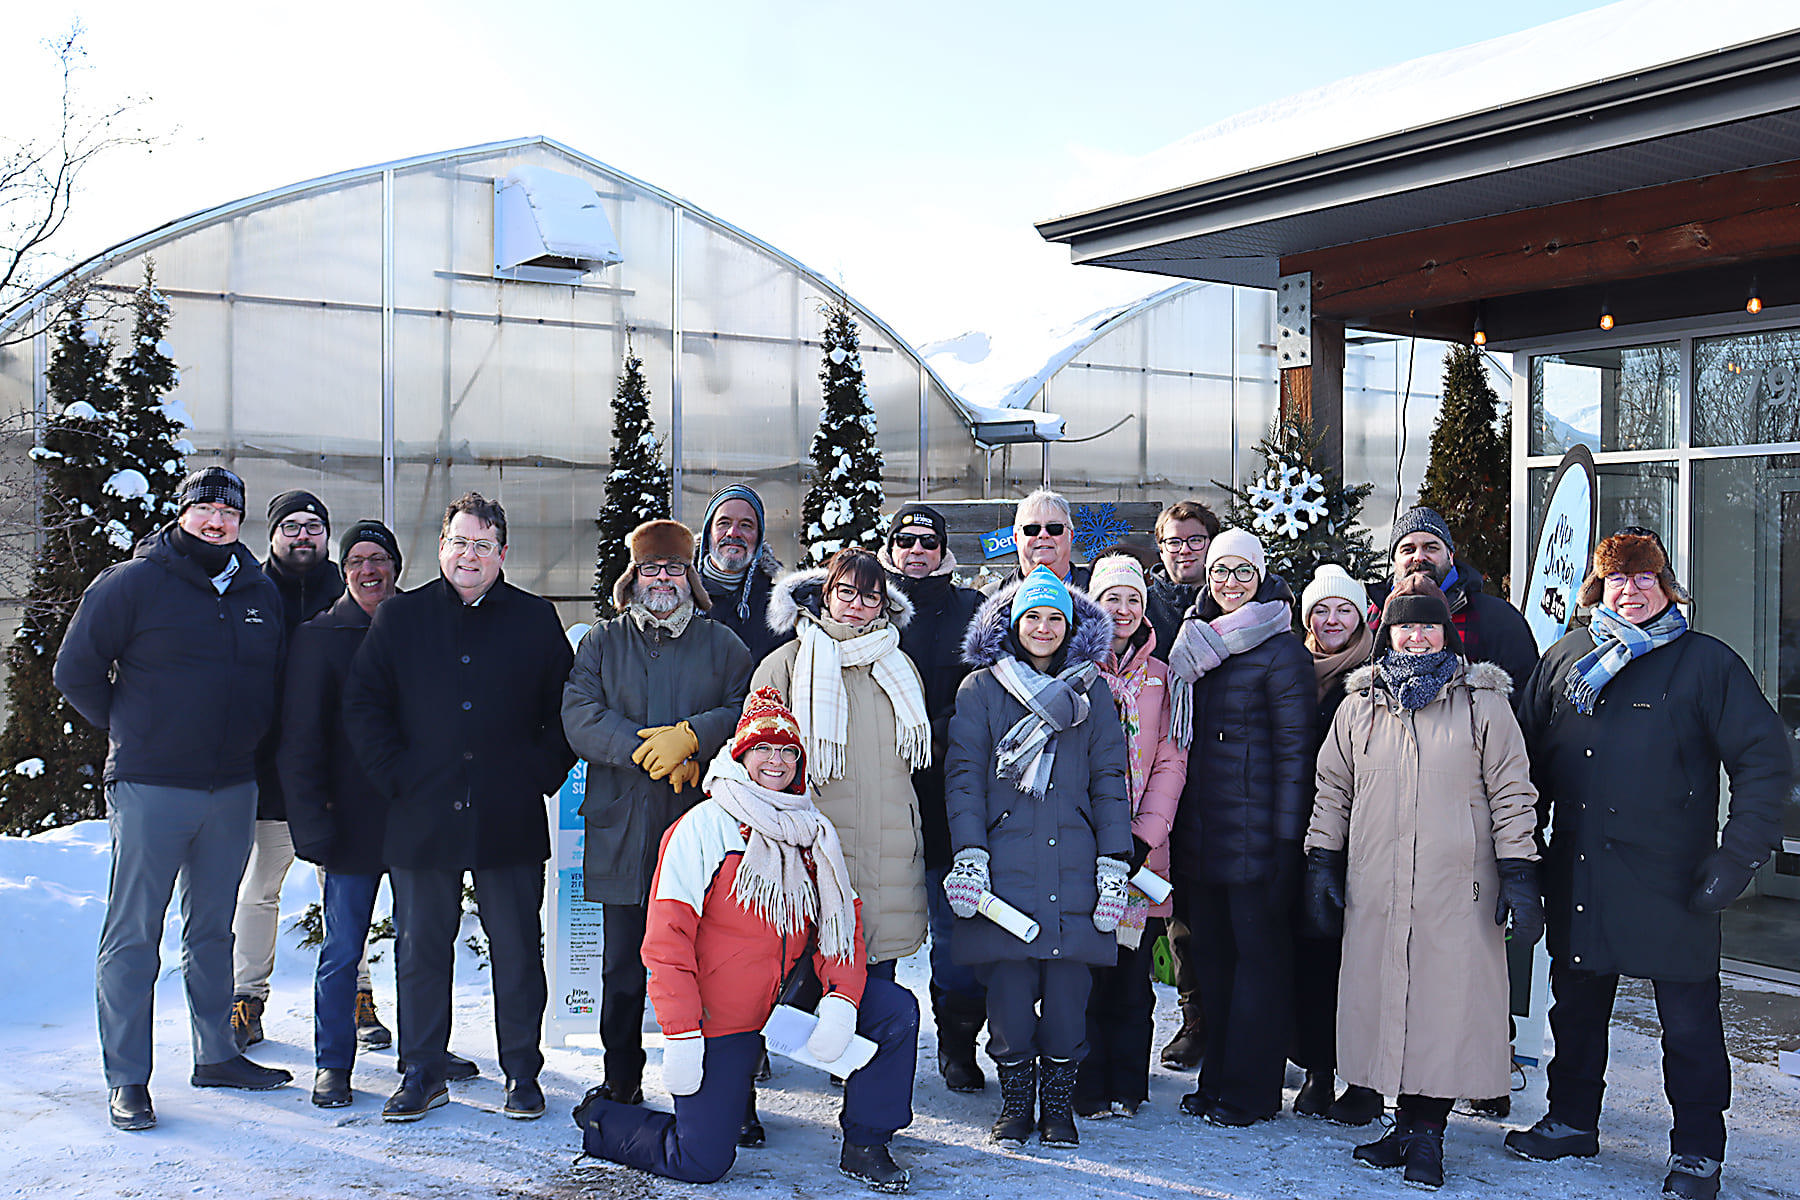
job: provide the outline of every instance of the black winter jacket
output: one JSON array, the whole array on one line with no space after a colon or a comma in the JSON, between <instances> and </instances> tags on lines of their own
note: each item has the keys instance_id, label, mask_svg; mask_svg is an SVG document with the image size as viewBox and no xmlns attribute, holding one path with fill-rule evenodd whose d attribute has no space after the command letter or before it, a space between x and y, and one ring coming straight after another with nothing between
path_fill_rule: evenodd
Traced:
<instances>
[{"instance_id":1,"label":"black winter jacket","mask_svg":"<svg viewBox=\"0 0 1800 1200\"><path fill-rule=\"evenodd\" d=\"M282 708L283 722L276 760L286 801L287 819L297 857L337 873L371 875L384 871L383 849L388 803L363 770L348 739L342 708L343 693L352 662L370 627L370 617L350 595L342 595L330 609L303 624L295 632L288 655Z\"/></svg>"},{"instance_id":2,"label":"black winter jacket","mask_svg":"<svg viewBox=\"0 0 1800 1200\"><path fill-rule=\"evenodd\" d=\"M1008 592L1021 582L1026 572L1016 563L1013 568L983 589L984 595L989 597ZM1069 578L1065 582L1073 589L1079 589L1085 592L1091 578L1091 566L1085 564L1071 563Z\"/></svg>"},{"instance_id":3,"label":"black winter jacket","mask_svg":"<svg viewBox=\"0 0 1800 1200\"><path fill-rule=\"evenodd\" d=\"M1165 567L1158 563L1147 575L1146 615L1158 639L1151 656L1166 662L1181 620L1199 597L1205 584L1178 584L1169 579Z\"/></svg>"},{"instance_id":4,"label":"black winter jacket","mask_svg":"<svg viewBox=\"0 0 1800 1200\"><path fill-rule=\"evenodd\" d=\"M543 862L550 853L545 796L559 790L575 760L563 733L559 707L573 655L551 602L497 579L476 605L465 605L443 576L382 603L352 664L343 709L353 748L374 785L390 802L383 857L391 868L467 869Z\"/></svg>"},{"instance_id":5,"label":"black winter jacket","mask_svg":"<svg viewBox=\"0 0 1800 1200\"><path fill-rule=\"evenodd\" d=\"M958 686L973 668L963 657L964 637L984 597L973 589L959 585L950 573L915 580L895 572L888 572L889 583L912 602L914 615L901 632L900 645L920 673L932 734L932 760L929 766L913 773L912 780L919 801L926 868L946 869L951 863L950 838L945 809L944 765L950 722L955 710Z\"/></svg>"},{"instance_id":6,"label":"black winter jacket","mask_svg":"<svg viewBox=\"0 0 1800 1200\"><path fill-rule=\"evenodd\" d=\"M1568 633L1549 649L1525 688L1518 710L1539 792L1539 837L1549 831L1543 871L1550 954L1580 970L1675 981L1705 981L1718 973L1721 917L1687 910L1702 862L1720 845L1744 864L1762 863L1780 842L1782 812L1789 794L1792 767L1785 729L1741 658L1725 643L1694 630L1632 661L1602 690L1592 718L1578 714L1565 694L1568 669L1595 646L1589 630ZM1729 816L1721 836L1718 824L1720 766L1730 777Z\"/></svg>"},{"instance_id":7,"label":"black winter jacket","mask_svg":"<svg viewBox=\"0 0 1800 1200\"><path fill-rule=\"evenodd\" d=\"M726 588L702 574L701 578L711 602L710 611L702 610L695 615L715 620L733 631L749 651L753 670L772 650L796 637L794 631L779 632L770 627L767 614L775 577L780 572L780 564L767 554L760 552L749 569L751 573L750 588L747 598L743 597L741 584ZM741 600L746 602L746 615L740 617L739 606Z\"/></svg>"},{"instance_id":8,"label":"black winter jacket","mask_svg":"<svg viewBox=\"0 0 1800 1200\"><path fill-rule=\"evenodd\" d=\"M1278 866L1294 871L1315 798L1317 687L1311 655L1297 635L1284 631L1241 653L1232 655L1194 684L1193 734L1187 779L1171 839L1173 869L1177 876L1210 884L1242 884L1271 880ZM1280 576L1267 577L1254 599L1292 601L1292 594ZM1197 612L1200 619L1214 619L1222 612L1208 591Z\"/></svg>"},{"instance_id":9,"label":"black winter jacket","mask_svg":"<svg viewBox=\"0 0 1800 1200\"><path fill-rule=\"evenodd\" d=\"M279 596L246 547L234 543L237 570L222 596L201 567L170 540L171 525L140 540L130 559L107 568L88 586L65 635L54 670L54 682L75 709L109 736L104 779L210 791L254 780L256 746L274 719L278 665L284 649Z\"/></svg>"},{"instance_id":10,"label":"black winter jacket","mask_svg":"<svg viewBox=\"0 0 1800 1200\"><path fill-rule=\"evenodd\" d=\"M281 596L284 626L290 651L298 628L329 608L344 593L345 585L338 565L323 557L311 570L300 576L291 575L272 554L263 564L264 571ZM284 720L281 703L286 688L282 684L277 691L277 708L272 724L257 751L258 820L287 820L285 791L277 764L278 745Z\"/></svg>"},{"instance_id":11,"label":"black winter jacket","mask_svg":"<svg viewBox=\"0 0 1800 1200\"><path fill-rule=\"evenodd\" d=\"M1457 557L1455 564L1457 579L1446 592L1457 629L1463 638L1466 662L1490 662L1502 667L1513 681L1527 680L1537 665L1539 653L1535 637L1521 612L1502 598L1483 592L1484 575L1471 564ZM1392 588L1391 578L1368 587L1369 598L1379 612ZM1522 700L1515 681L1514 707Z\"/></svg>"}]
</instances>

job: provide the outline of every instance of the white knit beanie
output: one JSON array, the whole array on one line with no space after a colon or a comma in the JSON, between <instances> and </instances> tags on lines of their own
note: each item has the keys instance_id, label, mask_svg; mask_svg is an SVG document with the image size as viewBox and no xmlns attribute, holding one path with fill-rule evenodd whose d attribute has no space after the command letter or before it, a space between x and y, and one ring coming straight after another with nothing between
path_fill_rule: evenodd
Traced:
<instances>
[{"instance_id":1,"label":"white knit beanie","mask_svg":"<svg viewBox=\"0 0 1800 1200\"><path fill-rule=\"evenodd\" d=\"M1340 564L1324 563L1317 567L1313 578L1303 590L1300 612L1302 623L1308 621L1313 608L1320 602L1329 598L1341 598L1353 606L1361 619L1367 621L1369 602L1365 585L1353 578Z\"/></svg>"},{"instance_id":2,"label":"white knit beanie","mask_svg":"<svg viewBox=\"0 0 1800 1200\"><path fill-rule=\"evenodd\" d=\"M1267 577L1266 556L1262 543L1252 534L1245 530L1233 528L1221 531L1210 543L1206 560L1208 571L1219 560L1226 557L1236 557L1244 559L1256 568L1259 577Z\"/></svg>"},{"instance_id":3,"label":"white knit beanie","mask_svg":"<svg viewBox=\"0 0 1800 1200\"><path fill-rule=\"evenodd\" d=\"M1133 557L1123 554L1114 554L1102 558L1093 565L1091 577L1086 592L1097 601L1110 587L1124 586L1134 589L1138 594L1141 602L1147 600L1147 585L1142 565Z\"/></svg>"}]
</instances>

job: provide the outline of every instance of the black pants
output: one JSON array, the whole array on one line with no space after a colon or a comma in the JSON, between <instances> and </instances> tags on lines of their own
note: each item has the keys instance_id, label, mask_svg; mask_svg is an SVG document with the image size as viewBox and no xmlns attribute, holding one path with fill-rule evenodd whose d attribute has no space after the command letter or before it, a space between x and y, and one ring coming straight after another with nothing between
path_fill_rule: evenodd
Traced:
<instances>
[{"instance_id":1,"label":"black pants","mask_svg":"<svg viewBox=\"0 0 1800 1200\"><path fill-rule=\"evenodd\" d=\"M1421 1122L1440 1127L1445 1124L1454 1104L1452 1099L1438 1098L1403 1093L1397 1097L1397 1108L1400 1113L1408 1117L1416 1124Z\"/></svg>"},{"instance_id":2,"label":"black pants","mask_svg":"<svg viewBox=\"0 0 1800 1200\"><path fill-rule=\"evenodd\" d=\"M1720 1011L1720 983L1717 975L1699 983L1651 980L1662 1030L1663 1077L1674 1120L1670 1141L1671 1153L1723 1160L1726 1140L1724 1113L1729 1106L1731 1082ZM1553 958L1550 977L1553 999L1549 1020L1556 1051L1547 1068L1550 1118L1580 1130L1597 1130L1605 1082L1609 1027L1619 976L1580 972Z\"/></svg>"},{"instance_id":3,"label":"black pants","mask_svg":"<svg viewBox=\"0 0 1800 1200\"><path fill-rule=\"evenodd\" d=\"M1078 1101L1090 1103L1119 1100L1141 1103L1148 1099L1150 1051L1153 1033L1154 993L1150 976L1151 946L1147 940L1134 950L1120 945L1114 966L1091 968L1091 986L1086 1013L1087 1057L1083 1060L1077 1076L1075 1095Z\"/></svg>"},{"instance_id":4,"label":"black pants","mask_svg":"<svg viewBox=\"0 0 1800 1200\"><path fill-rule=\"evenodd\" d=\"M390 873L397 938L396 968L400 1058L410 1066L424 1069L434 1080L443 1080L451 1020L451 992L456 936L462 920L462 869L392 869ZM547 999L540 914L544 891L544 865L531 863L472 871L480 923L487 938L499 1060L508 1079L534 1079L542 1069L541 1030Z\"/></svg>"},{"instance_id":5,"label":"black pants","mask_svg":"<svg viewBox=\"0 0 1800 1200\"><path fill-rule=\"evenodd\" d=\"M1320 938L1301 928L1303 921L1295 905L1293 952L1293 997L1294 1031L1288 1057L1298 1066L1307 1071L1334 1072L1336 1064L1336 1031L1335 1026L1342 944L1342 937Z\"/></svg>"},{"instance_id":6,"label":"black pants","mask_svg":"<svg viewBox=\"0 0 1800 1200\"><path fill-rule=\"evenodd\" d=\"M1218 885L1192 882L1177 890L1177 903L1189 930L1201 1005L1206 1015L1206 1050L1199 1077L1200 1095L1260 1120L1280 1112L1283 1080L1292 1026L1292 941L1285 896L1266 883Z\"/></svg>"},{"instance_id":7,"label":"black pants","mask_svg":"<svg viewBox=\"0 0 1800 1200\"><path fill-rule=\"evenodd\" d=\"M647 905L603 904L602 992L600 1021L605 1079L627 1094L640 1085L646 1060L642 1042L642 1029L647 993L647 973L641 955L647 917Z\"/></svg>"},{"instance_id":8,"label":"black pants","mask_svg":"<svg viewBox=\"0 0 1800 1200\"><path fill-rule=\"evenodd\" d=\"M986 989L989 1055L999 1066L1019 1065L1040 1056L1078 1062L1086 1055L1086 1008L1091 981L1090 966L1081 963L1035 959L994 962L977 967L977 974Z\"/></svg>"}]
</instances>

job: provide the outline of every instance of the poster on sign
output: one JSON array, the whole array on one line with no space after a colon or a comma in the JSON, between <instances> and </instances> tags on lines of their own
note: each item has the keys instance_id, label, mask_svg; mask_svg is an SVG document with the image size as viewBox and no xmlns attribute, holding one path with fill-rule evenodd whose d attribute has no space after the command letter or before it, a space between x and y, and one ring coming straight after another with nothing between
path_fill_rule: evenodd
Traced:
<instances>
[{"instance_id":1,"label":"poster on sign","mask_svg":"<svg viewBox=\"0 0 1800 1200\"><path fill-rule=\"evenodd\" d=\"M1568 632L1569 623L1594 539L1596 518L1594 461L1587 446L1577 444L1566 453L1555 472L1521 607L1536 641L1540 654Z\"/></svg>"},{"instance_id":2,"label":"poster on sign","mask_svg":"<svg viewBox=\"0 0 1800 1200\"><path fill-rule=\"evenodd\" d=\"M546 1038L548 1045L597 1047L603 942L602 905L583 899L583 843L585 828L580 808L585 795L587 761L578 759L558 793L549 798L553 851L552 883L546 898L545 924L549 998ZM580 623L567 630L571 645L577 645L590 627Z\"/></svg>"}]
</instances>

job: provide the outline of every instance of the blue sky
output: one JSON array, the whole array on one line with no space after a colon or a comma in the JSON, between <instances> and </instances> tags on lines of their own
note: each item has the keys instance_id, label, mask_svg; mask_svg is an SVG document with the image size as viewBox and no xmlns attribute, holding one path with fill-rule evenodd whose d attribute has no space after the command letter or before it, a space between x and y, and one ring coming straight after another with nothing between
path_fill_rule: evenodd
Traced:
<instances>
[{"instance_id":1,"label":"blue sky","mask_svg":"<svg viewBox=\"0 0 1800 1200\"><path fill-rule=\"evenodd\" d=\"M44 120L41 38L79 14L88 27L93 95L147 94L146 124L174 133L153 156L123 155L95 173L63 245L81 255L187 212L296 180L397 157L529 133L544 133L699 204L832 276L916 343L981 328L1050 323L1156 289L1160 279L1066 265L1066 251L1039 241L1030 223L1067 210L1074 184L1252 106L1353 74L1540 24L1599 5L1535 0L1458 8L1426 0L1259 3L906 3L514 3L325 1L271 12L209 0L149 6L112 0L73 5L52 0L12 15L0 56L0 97L11 133Z\"/></svg>"}]
</instances>

